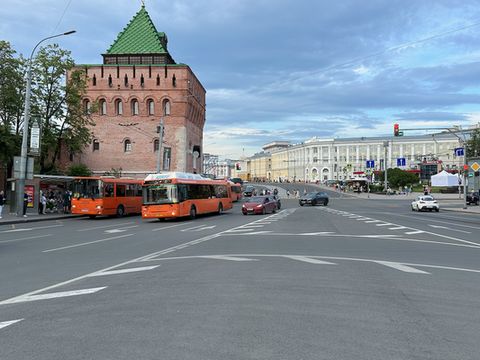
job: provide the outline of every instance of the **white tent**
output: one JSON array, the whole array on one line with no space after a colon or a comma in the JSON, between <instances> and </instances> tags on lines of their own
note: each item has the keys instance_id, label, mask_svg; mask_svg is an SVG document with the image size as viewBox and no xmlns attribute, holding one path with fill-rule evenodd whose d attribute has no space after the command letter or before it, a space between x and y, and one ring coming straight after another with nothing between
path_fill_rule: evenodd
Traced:
<instances>
[{"instance_id":1,"label":"white tent","mask_svg":"<svg viewBox=\"0 0 480 360\"><path fill-rule=\"evenodd\" d=\"M439 173L431 177L431 186L445 187L446 186L457 186L462 182L458 175L459 174L451 174L444 170Z\"/></svg>"}]
</instances>

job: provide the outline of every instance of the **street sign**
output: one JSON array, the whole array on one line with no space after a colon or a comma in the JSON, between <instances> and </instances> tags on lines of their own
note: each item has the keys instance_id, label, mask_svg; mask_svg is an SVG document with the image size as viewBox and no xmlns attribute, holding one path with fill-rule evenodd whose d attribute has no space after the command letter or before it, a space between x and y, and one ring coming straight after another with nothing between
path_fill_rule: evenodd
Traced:
<instances>
[{"instance_id":1,"label":"street sign","mask_svg":"<svg viewBox=\"0 0 480 360\"><path fill-rule=\"evenodd\" d=\"M375 166L375 164L374 160L367 160L366 163L366 167L367 169L372 168L376 167Z\"/></svg>"},{"instance_id":2,"label":"street sign","mask_svg":"<svg viewBox=\"0 0 480 360\"><path fill-rule=\"evenodd\" d=\"M469 172L468 175L468 177L473 177L474 175L474 173Z\"/></svg>"},{"instance_id":3,"label":"street sign","mask_svg":"<svg viewBox=\"0 0 480 360\"><path fill-rule=\"evenodd\" d=\"M475 162L471 165L471 169L472 168L474 172L476 172L480 170L480 165L476 162Z\"/></svg>"},{"instance_id":4,"label":"street sign","mask_svg":"<svg viewBox=\"0 0 480 360\"><path fill-rule=\"evenodd\" d=\"M464 156L464 148L455 148L454 150L455 156Z\"/></svg>"},{"instance_id":5,"label":"street sign","mask_svg":"<svg viewBox=\"0 0 480 360\"><path fill-rule=\"evenodd\" d=\"M469 166L465 164L464 166L463 164L463 168L466 172L467 171L469 170Z\"/></svg>"},{"instance_id":6,"label":"street sign","mask_svg":"<svg viewBox=\"0 0 480 360\"><path fill-rule=\"evenodd\" d=\"M406 166L406 159L404 158L397 158L397 166Z\"/></svg>"}]
</instances>

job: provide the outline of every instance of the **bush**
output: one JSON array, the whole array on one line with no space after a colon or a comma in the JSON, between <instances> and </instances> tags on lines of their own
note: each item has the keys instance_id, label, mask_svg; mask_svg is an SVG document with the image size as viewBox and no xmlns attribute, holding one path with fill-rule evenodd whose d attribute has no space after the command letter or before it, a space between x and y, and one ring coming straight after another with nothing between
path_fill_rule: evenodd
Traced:
<instances>
[{"instance_id":1,"label":"bush","mask_svg":"<svg viewBox=\"0 0 480 360\"><path fill-rule=\"evenodd\" d=\"M83 164L80 164L76 165L72 165L68 168L67 175L72 176L90 176L92 175L92 171L85 165Z\"/></svg>"}]
</instances>

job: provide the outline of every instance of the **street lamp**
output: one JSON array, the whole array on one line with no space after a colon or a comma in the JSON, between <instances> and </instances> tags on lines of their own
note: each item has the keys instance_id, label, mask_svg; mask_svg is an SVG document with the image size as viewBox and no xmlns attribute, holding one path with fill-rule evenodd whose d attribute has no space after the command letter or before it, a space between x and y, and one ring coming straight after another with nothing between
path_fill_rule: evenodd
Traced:
<instances>
[{"instance_id":1,"label":"street lamp","mask_svg":"<svg viewBox=\"0 0 480 360\"><path fill-rule=\"evenodd\" d=\"M25 187L25 183L27 160L28 144L27 146L29 128L30 106L31 89L32 71L32 62L34 54L38 46L43 42L50 39L75 33L75 29L67 32L47 37L39 41L32 50L30 57L28 61L26 91L25 95L24 114L23 132L22 139L19 173L19 175L16 192L17 196L17 216L22 216L23 212L23 207Z\"/></svg>"}]
</instances>

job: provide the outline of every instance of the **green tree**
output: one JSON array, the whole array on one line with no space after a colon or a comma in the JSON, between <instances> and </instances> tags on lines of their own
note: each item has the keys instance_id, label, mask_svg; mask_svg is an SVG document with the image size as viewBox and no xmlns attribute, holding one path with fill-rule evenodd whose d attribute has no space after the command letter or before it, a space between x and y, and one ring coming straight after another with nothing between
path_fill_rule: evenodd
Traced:
<instances>
[{"instance_id":1,"label":"green tree","mask_svg":"<svg viewBox=\"0 0 480 360\"><path fill-rule=\"evenodd\" d=\"M84 164L78 164L76 165L72 165L68 168L67 175L70 176L90 176L92 175L92 171Z\"/></svg>"},{"instance_id":2,"label":"green tree","mask_svg":"<svg viewBox=\"0 0 480 360\"><path fill-rule=\"evenodd\" d=\"M480 129L475 129L471 134L469 139L466 143L466 156L472 158L472 157L476 158L480 156Z\"/></svg>"},{"instance_id":3,"label":"green tree","mask_svg":"<svg viewBox=\"0 0 480 360\"><path fill-rule=\"evenodd\" d=\"M74 62L69 51L60 48L56 43L40 49L35 59L33 67L34 77L32 84L32 117L36 117L40 120L42 137L41 136L40 173L47 173L58 167L58 161L64 144L70 153L78 153L91 139L91 133L89 127L94 125L90 115L84 112L82 105L82 97L86 88L86 77L84 72L74 68ZM66 80L67 71L69 75Z\"/></svg>"},{"instance_id":4,"label":"green tree","mask_svg":"<svg viewBox=\"0 0 480 360\"><path fill-rule=\"evenodd\" d=\"M390 168L387 170L388 180L389 186L392 188L396 188L400 187L409 186L418 183L419 179L417 175L401 169L397 168ZM384 182L384 172L379 173L379 180Z\"/></svg>"}]
</instances>

